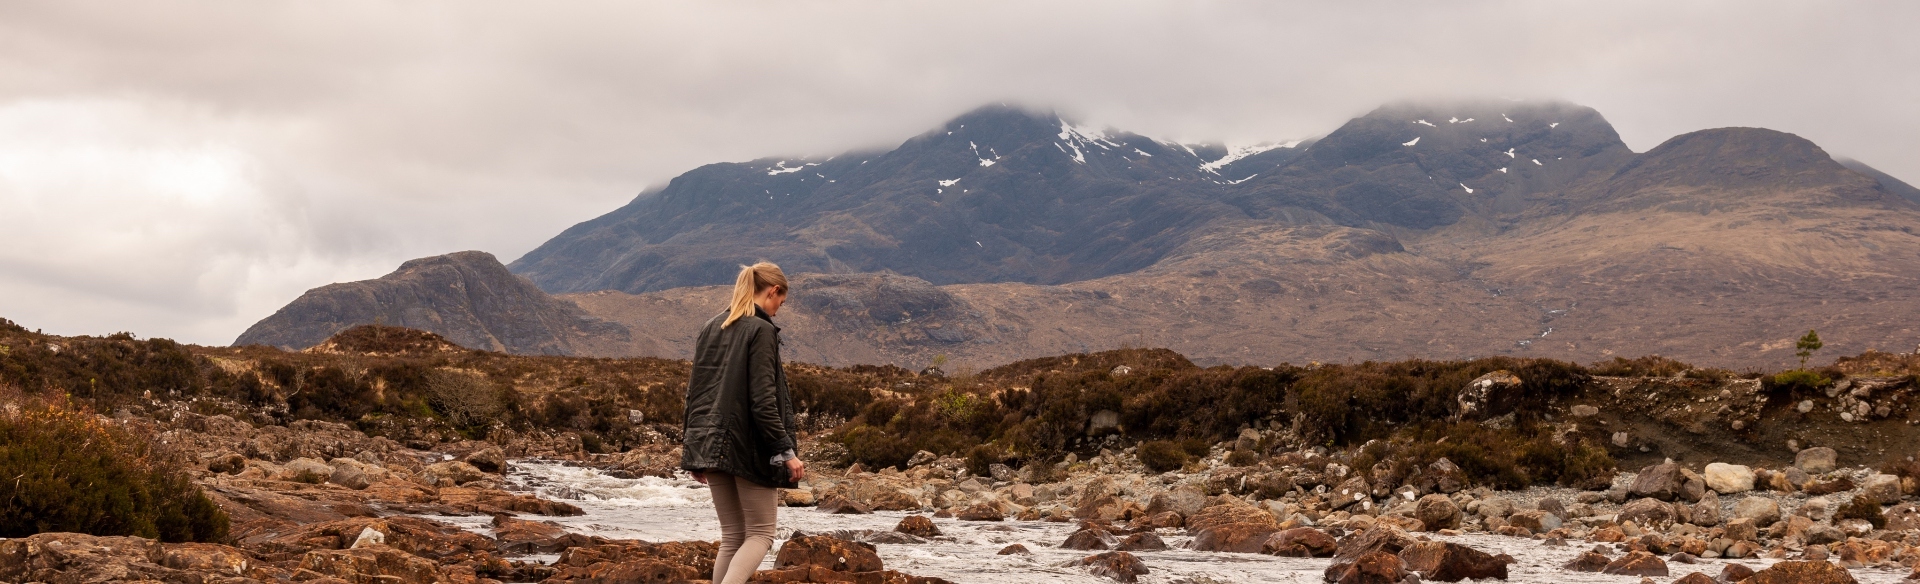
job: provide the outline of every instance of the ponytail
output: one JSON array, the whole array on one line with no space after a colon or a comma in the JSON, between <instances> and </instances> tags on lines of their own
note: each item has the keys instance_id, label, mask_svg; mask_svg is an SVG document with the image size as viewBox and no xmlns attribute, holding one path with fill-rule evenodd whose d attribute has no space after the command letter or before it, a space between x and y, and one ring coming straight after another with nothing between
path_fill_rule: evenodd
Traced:
<instances>
[{"instance_id":1,"label":"ponytail","mask_svg":"<svg viewBox=\"0 0 1920 584\"><path fill-rule=\"evenodd\" d=\"M743 266L736 279L730 306L730 313L723 324L723 328L730 325L742 317L754 314L755 308L755 299L759 293L770 287L777 287L784 293L788 288L788 282L782 270L773 263L763 261L750 266Z\"/></svg>"}]
</instances>

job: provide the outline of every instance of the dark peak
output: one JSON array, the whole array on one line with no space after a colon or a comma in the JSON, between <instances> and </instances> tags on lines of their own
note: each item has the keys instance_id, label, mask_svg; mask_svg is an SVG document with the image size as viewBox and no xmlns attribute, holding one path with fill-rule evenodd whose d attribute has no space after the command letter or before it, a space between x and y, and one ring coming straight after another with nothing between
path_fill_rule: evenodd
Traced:
<instances>
[{"instance_id":1,"label":"dark peak","mask_svg":"<svg viewBox=\"0 0 1920 584\"><path fill-rule=\"evenodd\" d=\"M953 118L936 130L938 132L955 131L965 127L1014 127L1036 124L1041 127L1057 127L1061 117L1054 111L1011 105L1003 102L981 106Z\"/></svg>"},{"instance_id":2,"label":"dark peak","mask_svg":"<svg viewBox=\"0 0 1920 584\"><path fill-rule=\"evenodd\" d=\"M1670 185L1708 185L1738 187L1761 185L1800 186L1830 182L1845 170L1817 145L1796 135L1762 128L1733 127L1702 130L1677 136L1638 156L1614 175L1623 187L1633 187L1656 181Z\"/></svg>"},{"instance_id":3,"label":"dark peak","mask_svg":"<svg viewBox=\"0 0 1920 584\"><path fill-rule=\"evenodd\" d=\"M404 262L395 273L400 273L433 266L448 265L460 266L483 269L498 269L504 272L506 268L493 254L487 252L470 250L415 259Z\"/></svg>"},{"instance_id":4,"label":"dark peak","mask_svg":"<svg viewBox=\"0 0 1920 584\"><path fill-rule=\"evenodd\" d=\"M1920 189L1889 174L1881 171L1857 160L1846 158L1835 158L1837 163L1849 169L1875 179L1883 190L1907 200L1915 204L1920 204Z\"/></svg>"}]
</instances>

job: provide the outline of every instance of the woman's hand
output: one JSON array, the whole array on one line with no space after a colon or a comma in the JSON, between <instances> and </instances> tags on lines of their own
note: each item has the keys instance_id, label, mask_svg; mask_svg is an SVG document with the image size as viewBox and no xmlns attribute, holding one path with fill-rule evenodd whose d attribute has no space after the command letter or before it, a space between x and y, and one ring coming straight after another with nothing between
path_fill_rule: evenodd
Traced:
<instances>
[{"instance_id":1,"label":"woman's hand","mask_svg":"<svg viewBox=\"0 0 1920 584\"><path fill-rule=\"evenodd\" d=\"M693 478L699 483L704 485L709 483L704 472L699 471L695 471L691 473Z\"/></svg>"},{"instance_id":2,"label":"woman's hand","mask_svg":"<svg viewBox=\"0 0 1920 584\"><path fill-rule=\"evenodd\" d=\"M787 459L784 463L786 467L789 471L791 476L791 480L797 482L804 479L805 471L805 465L801 460L797 458Z\"/></svg>"}]
</instances>

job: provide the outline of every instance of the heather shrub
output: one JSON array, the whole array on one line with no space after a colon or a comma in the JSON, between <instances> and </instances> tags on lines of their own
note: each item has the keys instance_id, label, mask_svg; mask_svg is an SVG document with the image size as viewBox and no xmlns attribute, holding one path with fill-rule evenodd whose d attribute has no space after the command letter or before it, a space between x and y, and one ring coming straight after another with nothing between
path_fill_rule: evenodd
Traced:
<instances>
[{"instance_id":1,"label":"heather shrub","mask_svg":"<svg viewBox=\"0 0 1920 584\"><path fill-rule=\"evenodd\" d=\"M1191 455L1177 443L1169 440L1154 440L1140 443L1136 449L1136 455L1144 465L1155 472L1166 472L1183 468L1191 459Z\"/></svg>"},{"instance_id":2,"label":"heather shrub","mask_svg":"<svg viewBox=\"0 0 1920 584\"><path fill-rule=\"evenodd\" d=\"M1812 393L1830 384L1832 380L1816 371L1798 369L1780 373L1762 378L1763 391L1773 395L1789 396Z\"/></svg>"},{"instance_id":3,"label":"heather shrub","mask_svg":"<svg viewBox=\"0 0 1920 584\"><path fill-rule=\"evenodd\" d=\"M224 540L227 536L228 518L181 470L185 465L154 445L143 435L66 404L29 400L10 402L0 416L0 473L9 478L0 483L0 537L17 538L43 532L77 532L98 535L133 535L171 542Z\"/></svg>"},{"instance_id":4,"label":"heather shrub","mask_svg":"<svg viewBox=\"0 0 1920 584\"><path fill-rule=\"evenodd\" d=\"M1594 375L1621 377L1670 377L1692 369L1691 364L1658 355L1650 355L1631 359L1616 357L1609 361L1595 362L1587 367Z\"/></svg>"}]
</instances>

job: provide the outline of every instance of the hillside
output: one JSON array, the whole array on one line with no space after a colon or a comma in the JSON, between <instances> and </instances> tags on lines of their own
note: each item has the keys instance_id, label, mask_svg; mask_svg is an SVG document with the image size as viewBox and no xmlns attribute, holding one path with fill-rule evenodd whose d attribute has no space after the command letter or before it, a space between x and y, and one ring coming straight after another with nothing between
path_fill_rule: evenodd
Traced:
<instances>
[{"instance_id":1,"label":"hillside","mask_svg":"<svg viewBox=\"0 0 1920 584\"><path fill-rule=\"evenodd\" d=\"M941 358L967 368L1037 356L1125 347L1168 346L1202 363L1323 362L1514 355L1584 360L1653 353L1734 368L1779 366L1791 362L1791 338L1818 328L1836 350L1903 349L1920 341L1920 332L1901 317L1919 307L1920 207L1905 198L1913 187L1789 134L1747 127L1706 130L1679 136L1643 154L1631 152L1599 111L1561 102L1497 102L1388 104L1313 140L1247 147L1177 144L1002 106L980 108L885 152L856 152L819 160L773 159L702 166L604 216L574 226L508 266L513 272L627 333L580 331L561 353L684 356L689 334L723 303L725 283L739 264L768 258L797 276L794 303L782 319L798 358L838 365L883 362L918 368ZM459 341L468 337L429 318L409 321ZM337 319L304 334L309 341L339 328ZM463 322L458 299L439 307Z\"/></svg>"}]
</instances>

